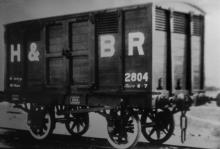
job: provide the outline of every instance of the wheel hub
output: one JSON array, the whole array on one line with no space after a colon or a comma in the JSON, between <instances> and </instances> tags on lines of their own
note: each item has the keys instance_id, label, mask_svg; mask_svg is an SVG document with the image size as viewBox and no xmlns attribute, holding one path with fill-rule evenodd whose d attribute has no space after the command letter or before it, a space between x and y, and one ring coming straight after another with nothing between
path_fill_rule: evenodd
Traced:
<instances>
[{"instance_id":1,"label":"wheel hub","mask_svg":"<svg viewBox=\"0 0 220 149\"><path fill-rule=\"evenodd\" d=\"M45 112L43 111L34 111L30 112L30 113L28 117L28 124L32 127L37 129L38 128L42 128L45 124L46 122L47 124L47 120L43 117L45 116Z\"/></svg>"},{"instance_id":2,"label":"wheel hub","mask_svg":"<svg viewBox=\"0 0 220 149\"><path fill-rule=\"evenodd\" d=\"M52 114L52 113L45 111L41 110L43 111L31 111L28 116L29 130L30 134L31 132L32 137L38 140L42 140L46 138L51 134L55 127L55 120Z\"/></svg>"},{"instance_id":3,"label":"wheel hub","mask_svg":"<svg viewBox=\"0 0 220 149\"><path fill-rule=\"evenodd\" d=\"M155 126L157 130L162 130L168 127L169 123L170 122L169 117L166 116L168 116L167 113L168 112L159 112L156 116L155 120L156 126Z\"/></svg>"},{"instance_id":4,"label":"wheel hub","mask_svg":"<svg viewBox=\"0 0 220 149\"><path fill-rule=\"evenodd\" d=\"M113 111L109 116L107 119L107 124L108 136L107 138L109 142L114 148L118 148L122 149L129 148L135 145L137 141L139 132L140 123L137 117L128 112L121 114L122 113L117 111L115 112Z\"/></svg>"},{"instance_id":5,"label":"wheel hub","mask_svg":"<svg viewBox=\"0 0 220 149\"><path fill-rule=\"evenodd\" d=\"M88 130L89 126L89 117L88 113L82 114L75 114L69 113L71 114L66 115L66 119L67 119L65 123L65 125L69 133L74 136L80 136L82 135Z\"/></svg>"},{"instance_id":6,"label":"wheel hub","mask_svg":"<svg viewBox=\"0 0 220 149\"><path fill-rule=\"evenodd\" d=\"M125 119L123 119L119 117L118 117L114 119L110 119L108 122L108 128L109 134L110 132L112 136L119 139L116 141L121 144L126 144L128 142L127 139L128 135L127 137L127 132L132 133L134 133L134 125L133 125L131 120L129 121Z\"/></svg>"},{"instance_id":7,"label":"wheel hub","mask_svg":"<svg viewBox=\"0 0 220 149\"><path fill-rule=\"evenodd\" d=\"M172 112L169 111L169 109L156 109L158 110L149 111L145 111L147 112L143 114L141 119L142 124L142 128L141 130L144 137L151 143L160 144L168 140L173 133L174 129L174 121Z\"/></svg>"}]
</instances>

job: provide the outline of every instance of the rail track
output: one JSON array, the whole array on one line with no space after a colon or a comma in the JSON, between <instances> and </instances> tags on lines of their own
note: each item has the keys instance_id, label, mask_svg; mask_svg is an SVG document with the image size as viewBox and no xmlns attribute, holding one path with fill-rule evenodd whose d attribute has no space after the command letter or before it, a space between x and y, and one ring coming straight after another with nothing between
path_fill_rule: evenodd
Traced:
<instances>
[{"instance_id":1,"label":"rail track","mask_svg":"<svg viewBox=\"0 0 220 149\"><path fill-rule=\"evenodd\" d=\"M6 128L0 128L0 148L6 148L4 147L11 148L18 148L39 149L37 148L44 149L95 149L112 149L112 147L107 143L109 142L105 139L96 138L84 137L80 137L76 138L69 136L65 135L61 135L55 134L48 138L48 139L41 141L37 141L30 137L28 131L18 130ZM185 146L179 146L166 144L160 145L153 145L148 143L140 142L136 145L135 149L187 149L202 149L200 148Z\"/></svg>"}]
</instances>

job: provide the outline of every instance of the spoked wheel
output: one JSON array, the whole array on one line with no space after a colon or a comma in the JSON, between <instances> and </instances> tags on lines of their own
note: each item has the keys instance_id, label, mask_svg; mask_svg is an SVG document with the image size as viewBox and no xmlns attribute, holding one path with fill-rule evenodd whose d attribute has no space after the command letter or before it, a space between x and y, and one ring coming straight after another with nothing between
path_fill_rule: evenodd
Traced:
<instances>
[{"instance_id":1,"label":"spoked wheel","mask_svg":"<svg viewBox=\"0 0 220 149\"><path fill-rule=\"evenodd\" d=\"M55 119L53 113L48 111L49 110L44 110L36 108L29 114L29 131L31 135L34 139L41 140L45 139L46 138L51 135L55 127Z\"/></svg>"},{"instance_id":2,"label":"spoked wheel","mask_svg":"<svg viewBox=\"0 0 220 149\"><path fill-rule=\"evenodd\" d=\"M130 148L136 145L139 135L140 122L137 116L134 115L129 112L126 112L123 114L119 111L115 112L111 112L111 114L110 118L107 118L107 138L109 143L115 148L121 149L125 149Z\"/></svg>"},{"instance_id":3,"label":"spoked wheel","mask_svg":"<svg viewBox=\"0 0 220 149\"><path fill-rule=\"evenodd\" d=\"M174 121L173 114L167 109L159 109L152 111L148 111L143 114L141 118L141 123L142 127L141 130L143 135L150 143L157 144L161 144L168 140L171 136L173 134L174 128Z\"/></svg>"},{"instance_id":4,"label":"spoked wheel","mask_svg":"<svg viewBox=\"0 0 220 149\"><path fill-rule=\"evenodd\" d=\"M87 132L87 131L89 127L89 117L88 113L83 113L81 114L72 114L66 115L66 119L67 119L65 123L66 128L71 135L74 136L80 136Z\"/></svg>"}]
</instances>

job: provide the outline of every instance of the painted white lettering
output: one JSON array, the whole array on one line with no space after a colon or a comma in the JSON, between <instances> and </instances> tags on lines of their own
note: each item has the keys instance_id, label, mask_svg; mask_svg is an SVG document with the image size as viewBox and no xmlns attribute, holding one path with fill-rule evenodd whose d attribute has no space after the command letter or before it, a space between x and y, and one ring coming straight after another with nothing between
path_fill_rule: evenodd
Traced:
<instances>
[{"instance_id":1,"label":"painted white lettering","mask_svg":"<svg viewBox=\"0 0 220 149\"><path fill-rule=\"evenodd\" d=\"M144 43L145 38L143 33L139 32L135 32L133 33L129 33L128 36L129 40L128 38L128 55L130 56L134 55L134 49L138 49L137 50L139 54L140 55L144 55L143 45Z\"/></svg>"},{"instance_id":2,"label":"painted white lettering","mask_svg":"<svg viewBox=\"0 0 220 149\"><path fill-rule=\"evenodd\" d=\"M20 63L21 59L20 55L21 57L20 52L21 54L20 44L17 44L16 50L13 44L11 44L10 47L11 55L10 59L13 64L15 61L15 56L17 60L18 63L19 61Z\"/></svg>"},{"instance_id":3,"label":"painted white lettering","mask_svg":"<svg viewBox=\"0 0 220 149\"><path fill-rule=\"evenodd\" d=\"M115 51L115 46L114 48L115 43L115 39L113 35L101 35L100 38L100 56L103 57L112 57L114 55Z\"/></svg>"},{"instance_id":4,"label":"painted white lettering","mask_svg":"<svg viewBox=\"0 0 220 149\"><path fill-rule=\"evenodd\" d=\"M33 42L33 43L30 44L30 50L28 54L28 57L29 61L39 61L39 56L40 54L38 50L37 49L37 44Z\"/></svg>"}]
</instances>

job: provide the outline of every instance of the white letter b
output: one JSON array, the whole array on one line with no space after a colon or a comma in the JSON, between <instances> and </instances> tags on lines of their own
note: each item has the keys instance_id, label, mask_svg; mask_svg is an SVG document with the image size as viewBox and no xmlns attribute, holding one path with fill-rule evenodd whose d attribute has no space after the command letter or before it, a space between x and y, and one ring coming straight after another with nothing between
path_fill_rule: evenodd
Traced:
<instances>
[{"instance_id":1,"label":"white letter b","mask_svg":"<svg viewBox=\"0 0 220 149\"><path fill-rule=\"evenodd\" d=\"M103 57L112 57L114 55L115 51L115 46L114 48L115 43L115 39L113 35L101 35L100 38L100 56Z\"/></svg>"}]
</instances>

